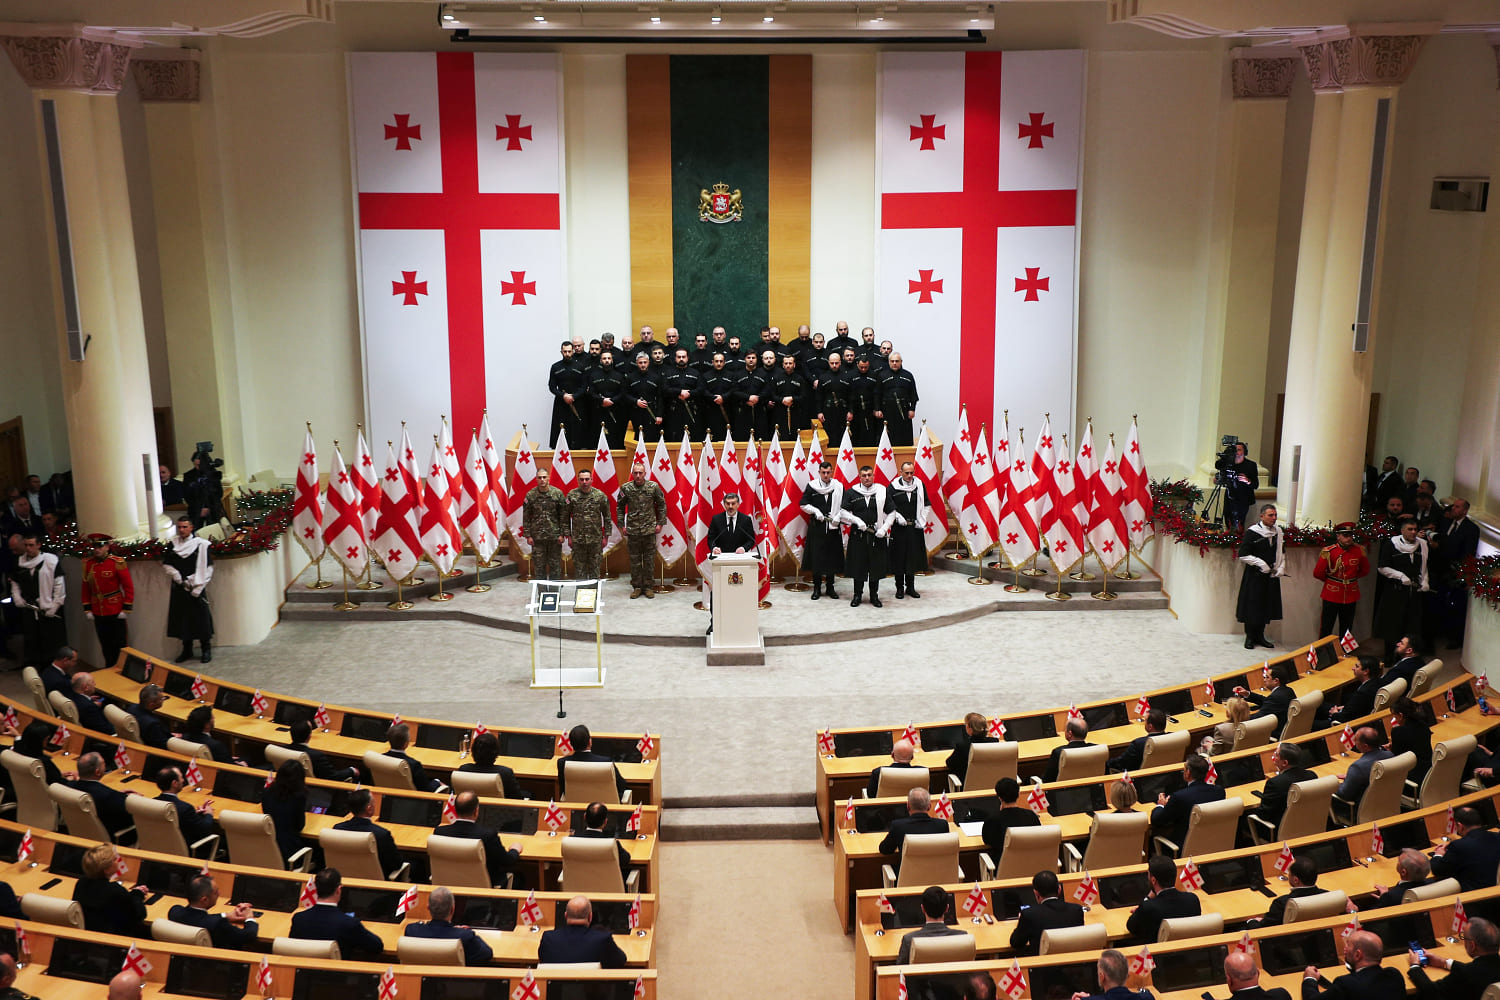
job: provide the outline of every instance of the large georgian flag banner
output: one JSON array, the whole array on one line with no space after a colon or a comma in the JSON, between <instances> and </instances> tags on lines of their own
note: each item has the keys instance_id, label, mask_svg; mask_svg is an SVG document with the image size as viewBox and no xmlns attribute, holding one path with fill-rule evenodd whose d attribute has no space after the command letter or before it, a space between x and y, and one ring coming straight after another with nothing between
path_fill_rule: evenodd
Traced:
<instances>
[{"instance_id":1,"label":"large georgian flag banner","mask_svg":"<svg viewBox=\"0 0 1500 1000\"><path fill-rule=\"evenodd\" d=\"M1052 412L1061 427L1070 427L1075 390L1078 215L1085 59L1082 50L1024 52L884 53L881 57L877 150L880 192L875 324L878 337L890 337L922 381L921 416L945 426L965 403L971 427L996 426L995 414L1004 408L1023 413Z\"/></svg>"},{"instance_id":2,"label":"large georgian flag banner","mask_svg":"<svg viewBox=\"0 0 1500 1000\"><path fill-rule=\"evenodd\" d=\"M401 421L450 414L460 441L478 426L486 406L500 427L544 421L552 406L544 378L567 328L566 274L561 224L562 140L559 61L555 54L445 53L354 53L349 60L366 393L373 438L395 438Z\"/></svg>"}]
</instances>

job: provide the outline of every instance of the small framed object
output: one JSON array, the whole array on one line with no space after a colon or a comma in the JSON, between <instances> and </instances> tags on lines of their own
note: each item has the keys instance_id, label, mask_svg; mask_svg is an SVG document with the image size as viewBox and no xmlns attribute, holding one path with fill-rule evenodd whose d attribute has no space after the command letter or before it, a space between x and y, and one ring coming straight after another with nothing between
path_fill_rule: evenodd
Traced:
<instances>
[{"instance_id":1,"label":"small framed object","mask_svg":"<svg viewBox=\"0 0 1500 1000\"><path fill-rule=\"evenodd\" d=\"M605 675L602 659L602 601L601 580L566 581L532 580L531 597L527 607L532 665L532 688L578 688L603 686ZM588 624L575 620L592 618L595 655L592 662L572 663L563 639L586 640ZM556 630L551 634L539 637L540 625Z\"/></svg>"}]
</instances>

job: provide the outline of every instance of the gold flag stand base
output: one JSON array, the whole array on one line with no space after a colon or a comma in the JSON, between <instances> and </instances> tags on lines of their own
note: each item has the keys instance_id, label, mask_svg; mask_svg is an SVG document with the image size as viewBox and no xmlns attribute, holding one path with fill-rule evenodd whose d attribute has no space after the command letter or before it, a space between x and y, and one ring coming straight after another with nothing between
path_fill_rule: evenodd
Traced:
<instances>
[{"instance_id":1,"label":"gold flag stand base","mask_svg":"<svg viewBox=\"0 0 1500 1000\"><path fill-rule=\"evenodd\" d=\"M802 581L802 572L800 559L797 560L796 569L789 582L784 585L783 589L789 592L798 593L802 593L812 589L812 585Z\"/></svg>"},{"instance_id":2,"label":"gold flag stand base","mask_svg":"<svg viewBox=\"0 0 1500 1000\"><path fill-rule=\"evenodd\" d=\"M1046 576L1045 571L1040 570L1036 565L1037 554L1034 553L1031 558L1029 567L1020 569L1019 574L1034 578Z\"/></svg>"},{"instance_id":3,"label":"gold flag stand base","mask_svg":"<svg viewBox=\"0 0 1500 1000\"><path fill-rule=\"evenodd\" d=\"M412 609L414 605L412 602L404 600L402 594L403 580L399 578L396 579L397 593L396 600L387 604L386 609L396 611L403 611Z\"/></svg>"},{"instance_id":4,"label":"gold flag stand base","mask_svg":"<svg viewBox=\"0 0 1500 1000\"><path fill-rule=\"evenodd\" d=\"M488 592L492 589L490 585L482 583L481 578L483 569L488 567L492 564L487 561L483 561L476 559L476 576L475 583L465 588L467 592L474 593L484 593Z\"/></svg>"},{"instance_id":5,"label":"gold flag stand base","mask_svg":"<svg viewBox=\"0 0 1500 1000\"><path fill-rule=\"evenodd\" d=\"M365 579L355 585L355 589L365 591L380 589L380 585L373 582L372 577L372 566L370 561L367 561Z\"/></svg>"},{"instance_id":6,"label":"gold flag stand base","mask_svg":"<svg viewBox=\"0 0 1500 1000\"><path fill-rule=\"evenodd\" d=\"M1057 588L1055 592L1044 594L1046 599L1060 602L1070 600L1072 596L1062 590L1062 572L1057 572ZM1054 563L1054 570L1056 568Z\"/></svg>"},{"instance_id":7,"label":"gold flag stand base","mask_svg":"<svg viewBox=\"0 0 1500 1000\"><path fill-rule=\"evenodd\" d=\"M657 559L662 571L658 574L657 580L653 588L653 592L657 594L665 594L675 592L675 587L666 581L666 569L664 561L658 553Z\"/></svg>"},{"instance_id":8,"label":"gold flag stand base","mask_svg":"<svg viewBox=\"0 0 1500 1000\"><path fill-rule=\"evenodd\" d=\"M705 611L709 610L708 605L700 600L694 602L693 607L696 610Z\"/></svg>"},{"instance_id":9,"label":"gold flag stand base","mask_svg":"<svg viewBox=\"0 0 1500 1000\"><path fill-rule=\"evenodd\" d=\"M1127 547L1127 554L1125 562L1125 568L1123 572L1116 572L1114 575L1116 579L1127 580L1134 580L1140 578L1140 574L1133 573L1130 568L1130 552Z\"/></svg>"},{"instance_id":10,"label":"gold flag stand base","mask_svg":"<svg viewBox=\"0 0 1500 1000\"><path fill-rule=\"evenodd\" d=\"M318 558L313 561L317 575L316 580L305 585L307 589L319 590L328 588L332 586L332 582L324 580L321 576L321 562L324 554L320 554Z\"/></svg>"},{"instance_id":11,"label":"gold flag stand base","mask_svg":"<svg viewBox=\"0 0 1500 1000\"><path fill-rule=\"evenodd\" d=\"M334 605L334 610L344 612L355 610L359 605L349 601L348 571L345 567L344 576L343 601Z\"/></svg>"},{"instance_id":12,"label":"gold flag stand base","mask_svg":"<svg viewBox=\"0 0 1500 1000\"><path fill-rule=\"evenodd\" d=\"M758 604L759 609L764 610L773 607L772 602L768 601L760 601Z\"/></svg>"},{"instance_id":13,"label":"gold flag stand base","mask_svg":"<svg viewBox=\"0 0 1500 1000\"><path fill-rule=\"evenodd\" d=\"M434 602L444 602L452 600L454 595L450 593L444 593L442 588L445 577L451 576L451 573L446 574L438 568L438 574L437 580L438 588L438 593L429 596L428 600Z\"/></svg>"},{"instance_id":14,"label":"gold flag stand base","mask_svg":"<svg viewBox=\"0 0 1500 1000\"><path fill-rule=\"evenodd\" d=\"M1021 586L1019 581L1020 575L1019 568L1013 568L1014 574L1013 583L1005 585L1003 589L1007 592L1015 594L1029 593L1031 589Z\"/></svg>"},{"instance_id":15,"label":"gold flag stand base","mask_svg":"<svg viewBox=\"0 0 1500 1000\"><path fill-rule=\"evenodd\" d=\"M1080 569L1072 573L1068 574L1068 578L1073 580L1082 582L1091 581L1097 578L1095 575L1085 570Z\"/></svg>"}]
</instances>

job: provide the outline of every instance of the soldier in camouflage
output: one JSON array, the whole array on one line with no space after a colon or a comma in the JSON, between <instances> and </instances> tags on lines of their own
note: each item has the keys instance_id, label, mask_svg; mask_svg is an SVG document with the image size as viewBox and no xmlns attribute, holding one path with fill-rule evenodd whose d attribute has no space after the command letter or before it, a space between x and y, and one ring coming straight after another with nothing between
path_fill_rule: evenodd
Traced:
<instances>
[{"instance_id":1,"label":"soldier in camouflage","mask_svg":"<svg viewBox=\"0 0 1500 1000\"><path fill-rule=\"evenodd\" d=\"M578 474L579 485L565 498L565 510L573 548L573 572L575 580L595 580L600 578L602 549L605 536L611 525L608 496L592 486L592 471L582 469Z\"/></svg>"},{"instance_id":2,"label":"soldier in camouflage","mask_svg":"<svg viewBox=\"0 0 1500 1000\"><path fill-rule=\"evenodd\" d=\"M542 470L536 483L526 495L523 504L523 531L533 544L531 577L548 580L563 580L561 550L561 534L566 526L566 498L560 489L549 485L550 473Z\"/></svg>"},{"instance_id":3,"label":"soldier in camouflage","mask_svg":"<svg viewBox=\"0 0 1500 1000\"><path fill-rule=\"evenodd\" d=\"M621 487L617 502L616 522L626 534L631 570L632 599L641 597L654 598L652 563L657 532L666 522L666 511L664 494L659 485L646 479L645 464L638 462L633 465L631 480Z\"/></svg>"}]
</instances>

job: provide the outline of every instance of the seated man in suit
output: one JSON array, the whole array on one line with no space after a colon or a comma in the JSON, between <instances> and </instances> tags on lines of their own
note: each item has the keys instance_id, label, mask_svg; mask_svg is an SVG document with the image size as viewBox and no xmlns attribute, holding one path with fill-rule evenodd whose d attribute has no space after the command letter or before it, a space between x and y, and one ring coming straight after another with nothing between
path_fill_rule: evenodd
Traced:
<instances>
[{"instance_id":1,"label":"seated man in suit","mask_svg":"<svg viewBox=\"0 0 1500 1000\"><path fill-rule=\"evenodd\" d=\"M71 689L70 680L73 671L77 668L78 662L77 653L71 647L63 646L56 650L50 662L42 666L39 672L44 688L45 693L50 694L55 691L66 696Z\"/></svg>"},{"instance_id":2,"label":"seated man in suit","mask_svg":"<svg viewBox=\"0 0 1500 1000\"><path fill-rule=\"evenodd\" d=\"M1404 635L1396 644L1393 657L1394 663L1383 675L1386 684L1399 677L1407 681L1409 696L1416 674L1428 661L1425 652L1425 648L1420 639Z\"/></svg>"},{"instance_id":3,"label":"seated man in suit","mask_svg":"<svg viewBox=\"0 0 1500 1000\"><path fill-rule=\"evenodd\" d=\"M967 935L967 931L946 925L945 917L950 905L950 897L948 892L939 886L929 886L921 895L921 907L925 920L922 926L903 935L898 953L897 965L909 964L913 939L920 937Z\"/></svg>"},{"instance_id":4,"label":"seated man in suit","mask_svg":"<svg viewBox=\"0 0 1500 1000\"><path fill-rule=\"evenodd\" d=\"M1067 720L1065 727L1067 743L1053 749L1043 776L1043 783L1054 782L1058 779L1062 750L1087 746L1088 724L1081 718Z\"/></svg>"},{"instance_id":5,"label":"seated man in suit","mask_svg":"<svg viewBox=\"0 0 1500 1000\"><path fill-rule=\"evenodd\" d=\"M1313 780L1319 775L1305 766L1306 754L1298 745L1289 743L1279 743L1273 754L1273 764L1277 771L1276 775L1267 780L1261 792L1259 805L1247 815L1254 815L1272 824L1273 828L1278 827L1285 814L1290 787L1299 782Z\"/></svg>"},{"instance_id":6,"label":"seated man in suit","mask_svg":"<svg viewBox=\"0 0 1500 1000\"><path fill-rule=\"evenodd\" d=\"M469 790L457 794L454 800L455 819L451 824L435 827L434 834L439 836L481 840L484 844L486 865L492 886L504 886L506 873L514 871L519 872L521 853L519 847L506 849L496 831L488 827L480 826L477 822L479 799L477 795Z\"/></svg>"},{"instance_id":7,"label":"seated man in suit","mask_svg":"<svg viewBox=\"0 0 1500 1000\"><path fill-rule=\"evenodd\" d=\"M1349 934L1344 943L1344 961L1350 972L1331 982L1321 976L1317 968L1311 965L1305 969L1301 987L1301 1000L1322 1000L1327 997L1336 1000L1404 1000L1406 993L1405 983L1398 970L1382 967L1383 945L1379 936L1367 930L1358 930Z\"/></svg>"},{"instance_id":8,"label":"seated man in suit","mask_svg":"<svg viewBox=\"0 0 1500 1000\"><path fill-rule=\"evenodd\" d=\"M1439 982L1432 981L1414 953L1408 952L1408 975L1416 988L1418 1000L1479 1000L1489 984L1500 981L1500 930L1489 920L1476 917L1469 919L1463 935L1465 951L1472 961L1458 962L1433 954L1427 956L1427 966L1448 972Z\"/></svg>"},{"instance_id":9,"label":"seated man in suit","mask_svg":"<svg viewBox=\"0 0 1500 1000\"><path fill-rule=\"evenodd\" d=\"M981 836L987 847L992 851L997 866L1003 854L1006 831L1013 827L1031 827L1040 825L1040 818L1032 809L1017 806L1019 795L1019 784L1015 778L1003 777L996 782L995 791L1002 807L996 815L985 820L981 829Z\"/></svg>"},{"instance_id":10,"label":"seated man in suit","mask_svg":"<svg viewBox=\"0 0 1500 1000\"><path fill-rule=\"evenodd\" d=\"M1107 763L1107 769L1112 772L1135 771L1141 768L1147 742L1152 735L1164 733L1167 725L1167 712L1158 708L1150 708L1144 720L1145 735L1135 738L1124 748L1120 754L1110 758Z\"/></svg>"},{"instance_id":11,"label":"seated man in suit","mask_svg":"<svg viewBox=\"0 0 1500 1000\"><path fill-rule=\"evenodd\" d=\"M1378 762L1389 759L1394 756L1390 750L1381 745L1381 735L1373 728L1365 725L1355 733L1354 748L1361 756L1351 764L1346 774L1340 775L1341 783L1336 793L1341 797L1357 803L1368 787L1373 767Z\"/></svg>"},{"instance_id":12,"label":"seated man in suit","mask_svg":"<svg viewBox=\"0 0 1500 1000\"><path fill-rule=\"evenodd\" d=\"M289 937L296 939L334 941L338 943L342 960L377 960L384 949L380 938L366 928L356 917L339 909L342 890L342 877L336 869L325 868L314 876L314 888L317 898L315 904L294 914L290 922Z\"/></svg>"},{"instance_id":13,"label":"seated man in suit","mask_svg":"<svg viewBox=\"0 0 1500 1000\"><path fill-rule=\"evenodd\" d=\"M1378 883L1373 885L1374 900L1361 908L1367 910L1399 905L1406 891L1426 884L1430 881L1431 865L1426 855L1413 848L1402 849L1397 861L1398 882L1389 888Z\"/></svg>"},{"instance_id":14,"label":"seated man in suit","mask_svg":"<svg viewBox=\"0 0 1500 1000\"><path fill-rule=\"evenodd\" d=\"M1285 727L1290 703L1297 697L1292 685L1298 676L1296 667L1290 660L1283 660L1272 666L1270 672L1270 692L1265 696L1237 686L1233 692L1247 700L1257 708L1251 715L1250 720L1273 715L1277 720L1275 731L1279 733Z\"/></svg>"},{"instance_id":15,"label":"seated man in suit","mask_svg":"<svg viewBox=\"0 0 1500 1000\"><path fill-rule=\"evenodd\" d=\"M209 749L213 760L222 763L245 763L232 757L225 743L213 736L213 708L208 705L200 705L190 711L182 727L182 739L205 746Z\"/></svg>"},{"instance_id":16,"label":"seated man in suit","mask_svg":"<svg viewBox=\"0 0 1500 1000\"><path fill-rule=\"evenodd\" d=\"M214 947L233 950L258 950L258 925L252 918L253 907L247 903L234 904L227 913L217 914L210 912L220 899L213 876L201 874L189 881L187 905L173 905L167 915L171 921L208 929Z\"/></svg>"},{"instance_id":17,"label":"seated man in suit","mask_svg":"<svg viewBox=\"0 0 1500 1000\"><path fill-rule=\"evenodd\" d=\"M165 701L166 695L157 684L146 684L141 689L138 696L138 704L130 707L126 710L135 720L140 730L141 741L148 746L164 750L171 735L169 728L156 713Z\"/></svg>"},{"instance_id":18,"label":"seated man in suit","mask_svg":"<svg viewBox=\"0 0 1500 1000\"><path fill-rule=\"evenodd\" d=\"M390 747L385 756L407 761L415 789L419 791L437 791L442 783L436 778L427 776L422 765L405 753L410 741L410 727L404 723L398 723L389 727L387 740Z\"/></svg>"},{"instance_id":19,"label":"seated man in suit","mask_svg":"<svg viewBox=\"0 0 1500 1000\"><path fill-rule=\"evenodd\" d=\"M1370 655L1359 655L1352 668L1354 680L1351 690L1347 688L1343 703L1328 710L1328 721L1330 725L1341 725L1370 714L1374 711L1375 698L1382 684L1382 667L1378 658Z\"/></svg>"},{"instance_id":20,"label":"seated man in suit","mask_svg":"<svg viewBox=\"0 0 1500 1000\"><path fill-rule=\"evenodd\" d=\"M627 958L606 928L591 926L592 918L591 904L586 896L579 895L570 899L565 908L565 925L543 933L538 949L538 961L544 963L587 963L598 962L605 969L623 968Z\"/></svg>"},{"instance_id":21,"label":"seated man in suit","mask_svg":"<svg viewBox=\"0 0 1500 1000\"><path fill-rule=\"evenodd\" d=\"M313 777L324 780L341 781L356 781L359 777L358 769L352 766L346 767L335 767L322 751L312 748L310 742L313 727L310 720L300 718L290 723L288 749L306 754L311 762L313 770Z\"/></svg>"},{"instance_id":22,"label":"seated man in suit","mask_svg":"<svg viewBox=\"0 0 1500 1000\"><path fill-rule=\"evenodd\" d=\"M403 862L402 857L390 831L373 821L375 810L373 796L369 790L361 787L348 794L347 802L350 818L334 826L333 830L373 834L377 848L377 857L381 870L388 876L400 869Z\"/></svg>"},{"instance_id":23,"label":"seated man in suit","mask_svg":"<svg viewBox=\"0 0 1500 1000\"><path fill-rule=\"evenodd\" d=\"M958 738L946 761L948 772L958 778L961 787L966 778L972 744L997 742L995 737L988 735L988 719L978 712L970 712L964 717L965 730Z\"/></svg>"},{"instance_id":24,"label":"seated man in suit","mask_svg":"<svg viewBox=\"0 0 1500 1000\"><path fill-rule=\"evenodd\" d=\"M1230 1000L1291 1000L1290 994L1284 989L1277 986L1267 990L1259 985L1259 977L1260 971L1251 955L1247 953L1231 950L1224 960L1223 967L1226 983L1231 991Z\"/></svg>"},{"instance_id":25,"label":"seated man in suit","mask_svg":"<svg viewBox=\"0 0 1500 1000\"><path fill-rule=\"evenodd\" d=\"M871 772L867 786L867 797L874 798L877 794L881 770L886 767L899 768L910 768L914 766L913 762L915 749L912 743L906 740L897 740L893 746L892 751L892 763L876 767Z\"/></svg>"},{"instance_id":26,"label":"seated man in suit","mask_svg":"<svg viewBox=\"0 0 1500 1000\"><path fill-rule=\"evenodd\" d=\"M101 780L105 773L105 761L98 752L90 752L83 755L78 761L78 781L72 786L75 790L87 793L93 801L99 819L111 836L118 842L122 831L133 826L134 821L126 805L126 797L132 792L124 792L105 784ZM133 832L128 839L134 842Z\"/></svg>"},{"instance_id":27,"label":"seated man in suit","mask_svg":"<svg viewBox=\"0 0 1500 1000\"><path fill-rule=\"evenodd\" d=\"M584 814L585 830L575 831L572 835L586 838L615 840L617 848L622 879L628 873L630 862L630 855L624 846L620 844L614 834L607 829L610 821L610 816L606 805L600 801L588 804Z\"/></svg>"},{"instance_id":28,"label":"seated man in suit","mask_svg":"<svg viewBox=\"0 0 1500 1000\"><path fill-rule=\"evenodd\" d=\"M116 730L103 711L102 704L96 698L96 687L92 674L86 671L79 671L73 675L67 695L79 713L79 726L97 732L114 735Z\"/></svg>"},{"instance_id":29,"label":"seated man in suit","mask_svg":"<svg viewBox=\"0 0 1500 1000\"><path fill-rule=\"evenodd\" d=\"M461 941L466 966L488 965L493 957L492 949L469 927L452 925L451 920L455 905L451 889L439 886L432 889L428 897L429 921L421 923L407 923L403 933L407 937L438 939L457 939Z\"/></svg>"},{"instance_id":30,"label":"seated man in suit","mask_svg":"<svg viewBox=\"0 0 1500 1000\"><path fill-rule=\"evenodd\" d=\"M1466 806L1454 811L1454 821L1459 835L1438 847L1432 856L1431 869L1433 877L1438 879L1457 878L1463 891L1470 892L1495 885L1497 868L1500 864L1500 833L1487 830L1478 810Z\"/></svg>"},{"instance_id":31,"label":"seated man in suit","mask_svg":"<svg viewBox=\"0 0 1500 1000\"><path fill-rule=\"evenodd\" d=\"M931 802L930 794L926 788L916 787L908 791L907 802L908 816L891 820L886 836L879 845L879 852L884 855L896 855L895 869L899 872L902 847L906 836L912 834L940 834L949 832L950 827L948 821L928 815Z\"/></svg>"},{"instance_id":32,"label":"seated man in suit","mask_svg":"<svg viewBox=\"0 0 1500 1000\"><path fill-rule=\"evenodd\" d=\"M207 798L195 809L176 795L186 785L182 771L173 764L160 769L154 779L160 793L156 799L172 802L176 811L182 836L189 846L214 832L214 822L211 799Z\"/></svg>"},{"instance_id":33,"label":"seated man in suit","mask_svg":"<svg viewBox=\"0 0 1500 1000\"><path fill-rule=\"evenodd\" d=\"M1121 951L1110 949L1100 953L1097 963L1097 980L1099 984L1099 993L1088 995L1080 993L1074 994L1075 1000L1151 1000L1152 994L1146 990L1130 990L1124 985L1129 977L1129 961Z\"/></svg>"},{"instance_id":34,"label":"seated man in suit","mask_svg":"<svg viewBox=\"0 0 1500 1000\"><path fill-rule=\"evenodd\" d=\"M1187 784L1170 796L1160 792L1157 807L1152 811L1150 822L1152 835L1163 837L1181 846L1186 835L1193 807L1201 803L1221 801L1225 799L1225 792L1220 786L1206 783L1210 761L1200 754L1192 754L1185 761L1184 772Z\"/></svg>"},{"instance_id":35,"label":"seated man in suit","mask_svg":"<svg viewBox=\"0 0 1500 1000\"><path fill-rule=\"evenodd\" d=\"M569 741L573 749L573 753L558 759L557 768L559 792L559 799L565 799L567 793L565 771L565 765L571 761L586 762L612 762L611 758L593 751L591 733L587 726L579 725L572 728L569 733ZM617 791L623 794L626 788L626 783L616 764L615 775Z\"/></svg>"},{"instance_id":36,"label":"seated man in suit","mask_svg":"<svg viewBox=\"0 0 1500 1000\"><path fill-rule=\"evenodd\" d=\"M1081 905L1060 899L1060 882L1057 875L1050 871L1040 871L1033 876L1032 887L1036 903L1021 909L1017 925L1010 938L1011 947L1019 956L1038 955L1042 933L1048 929L1083 926L1085 913Z\"/></svg>"},{"instance_id":37,"label":"seated man in suit","mask_svg":"<svg viewBox=\"0 0 1500 1000\"><path fill-rule=\"evenodd\" d=\"M1247 926L1278 926L1284 923L1287 904L1290 899L1316 895L1328 891L1317 887L1318 865L1311 857L1304 856L1295 858L1287 873L1291 891L1272 900L1264 917L1247 921Z\"/></svg>"},{"instance_id":38,"label":"seated man in suit","mask_svg":"<svg viewBox=\"0 0 1500 1000\"><path fill-rule=\"evenodd\" d=\"M1134 941L1148 945L1157 942L1161 924L1168 918L1201 916L1201 901L1195 893L1182 891L1176 888L1177 870L1174 861L1165 855L1153 855L1148 862L1148 878L1151 889L1147 898L1129 915L1127 929Z\"/></svg>"},{"instance_id":39,"label":"seated man in suit","mask_svg":"<svg viewBox=\"0 0 1500 1000\"><path fill-rule=\"evenodd\" d=\"M471 750L473 760L460 766L459 771L501 776L503 797L507 799L523 799L524 795L512 768L496 763L499 753L499 739L494 733L486 731L473 739Z\"/></svg>"}]
</instances>

